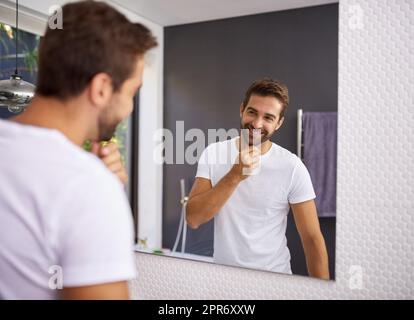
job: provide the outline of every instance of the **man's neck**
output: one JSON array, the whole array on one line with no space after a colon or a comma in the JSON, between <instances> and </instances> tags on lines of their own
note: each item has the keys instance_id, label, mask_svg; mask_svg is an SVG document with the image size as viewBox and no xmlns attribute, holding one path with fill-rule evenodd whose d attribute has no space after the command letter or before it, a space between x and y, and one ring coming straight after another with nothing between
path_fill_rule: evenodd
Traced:
<instances>
[{"instance_id":1,"label":"man's neck","mask_svg":"<svg viewBox=\"0 0 414 320\"><path fill-rule=\"evenodd\" d=\"M53 98L36 96L24 112L10 119L12 121L23 124L58 130L76 145L81 146L88 137L87 126L83 125L82 117L78 114L76 114L75 101L65 103Z\"/></svg>"}]
</instances>

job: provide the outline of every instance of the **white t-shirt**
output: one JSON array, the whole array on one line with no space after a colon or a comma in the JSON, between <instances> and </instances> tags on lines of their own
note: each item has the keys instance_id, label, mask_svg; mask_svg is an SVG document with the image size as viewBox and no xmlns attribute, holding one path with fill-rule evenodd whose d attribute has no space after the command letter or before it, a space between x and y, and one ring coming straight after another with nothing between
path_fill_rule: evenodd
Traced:
<instances>
[{"instance_id":1,"label":"white t-shirt","mask_svg":"<svg viewBox=\"0 0 414 320\"><path fill-rule=\"evenodd\" d=\"M214 218L214 261L218 263L284 273L291 273L290 262L290 256L286 238L287 217L289 210L289 204L299 203L316 198L308 170L299 158L289 151L273 143L271 149L261 156L260 168L253 174L240 183L222 208ZM199 160L196 177L210 179L213 187L230 171L238 155L237 138L225 141L211 144L203 152Z\"/></svg>"},{"instance_id":2,"label":"white t-shirt","mask_svg":"<svg viewBox=\"0 0 414 320\"><path fill-rule=\"evenodd\" d=\"M62 279L64 287L85 286L127 280L135 277L133 254L133 232L131 211L122 185L116 176L106 169L101 160L71 143L60 131L0 120L0 299L58 299L58 290L52 289L57 287Z\"/></svg>"}]
</instances>

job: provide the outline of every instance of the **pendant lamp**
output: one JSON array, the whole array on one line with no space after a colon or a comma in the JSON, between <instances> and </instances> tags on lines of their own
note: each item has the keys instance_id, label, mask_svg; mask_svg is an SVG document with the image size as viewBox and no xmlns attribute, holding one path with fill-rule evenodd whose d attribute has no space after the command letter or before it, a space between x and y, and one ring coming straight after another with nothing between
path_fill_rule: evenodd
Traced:
<instances>
[{"instance_id":1,"label":"pendant lamp","mask_svg":"<svg viewBox=\"0 0 414 320\"><path fill-rule=\"evenodd\" d=\"M15 68L14 74L10 76L10 79L0 81L0 108L8 108L9 111L13 113L18 113L24 110L28 105L34 96L35 86L32 84L23 80L21 76L18 73L18 30L18 0L16 0L16 40L15 38L16 45Z\"/></svg>"}]
</instances>

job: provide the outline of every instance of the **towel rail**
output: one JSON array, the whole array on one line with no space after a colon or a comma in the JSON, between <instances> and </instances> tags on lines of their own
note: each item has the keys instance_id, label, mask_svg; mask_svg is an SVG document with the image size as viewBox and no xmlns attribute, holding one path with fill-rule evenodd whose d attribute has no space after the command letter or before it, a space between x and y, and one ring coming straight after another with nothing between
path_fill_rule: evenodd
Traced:
<instances>
[{"instance_id":1,"label":"towel rail","mask_svg":"<svg viewBox=\"0 0 414 320\"><path fill-rule=\"evenodd\" d=\"M302 127L302 123L303 109L298 109L297 112L297 155L301 160L302 158L302 146L303 148L302 136L303 132Z\"/></svg>"}]
</instances>

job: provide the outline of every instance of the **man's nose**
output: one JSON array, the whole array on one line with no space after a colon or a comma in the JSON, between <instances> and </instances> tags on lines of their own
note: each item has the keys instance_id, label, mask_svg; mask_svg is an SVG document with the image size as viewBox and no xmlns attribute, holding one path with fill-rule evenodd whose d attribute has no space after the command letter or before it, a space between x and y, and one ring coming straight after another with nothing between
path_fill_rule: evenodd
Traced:
<instances>
[{"instance_id":1,"label":"man's nose","mask_svg":"<svg viewBox=\"0 0 414 320\"><path fill-rule=\"evenodd\" d=\"M261 118L258 118L254 120L252 124L253 124L254 129L262 129L263 123L263 122Z\"/></svg>"}]
</instances>

